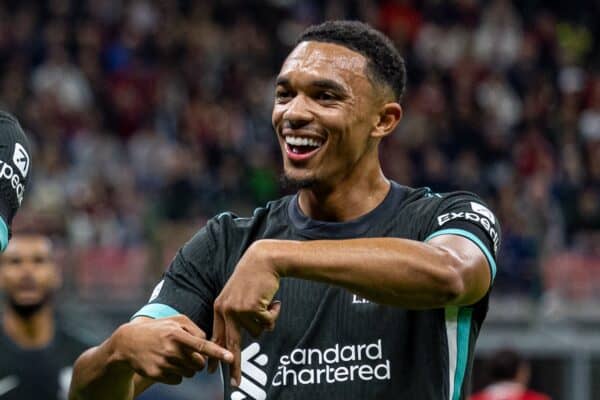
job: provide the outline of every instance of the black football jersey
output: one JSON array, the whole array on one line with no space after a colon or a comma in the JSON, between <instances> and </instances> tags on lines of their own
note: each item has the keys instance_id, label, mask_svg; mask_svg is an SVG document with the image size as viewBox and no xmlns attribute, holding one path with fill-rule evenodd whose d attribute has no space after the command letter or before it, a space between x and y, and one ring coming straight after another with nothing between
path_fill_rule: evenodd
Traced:
<instances>
[{"instance_id":1,"label":"black football jersey","mask_svg":"<svg viewBox=\"0 0 600 400\"><path fill-rule=\"evenodd\" d=\"M453 400L466 399L466 390L473 359L474 345L488 308L488 295L472 306L416 310L377 304L334 285L292 278L283 278L275 298L283 303L274 331L265 333L256 339L244 332L242 347L242 379L239 389L229 386L228 370L225 366L225 396L226 400L303 399L360 399ZM365 215L350 222L327 222L310 219L299 208L297 195L285 197L256 210L251 218L239 218L230 213L223 213L212 219L180 250L146 305L136 314L158 318L182 313L191 318L211 337L213 304L245 250L258 239L304 240L393 237L424 241L440 235L460 235L474 242L486 256L493 280L500 237L498 220L476 195L466 192L436 194L427 188L413 189L393 183L383 203Z\"/></svg>"},{"instance_id":2,"label":"black football jersey","mask_svg":"<svg viewBox=\"0 0 600 400\"><path fill-rule=\"evenodd\" d=\"M34 349L26 349L19 346L3 333L2 327L0 325L0 400L67 400L72 372L72 366L77 358L89 345L69 335L57 330L53 339L47 346Z\"/></svg>"}]
</instances>

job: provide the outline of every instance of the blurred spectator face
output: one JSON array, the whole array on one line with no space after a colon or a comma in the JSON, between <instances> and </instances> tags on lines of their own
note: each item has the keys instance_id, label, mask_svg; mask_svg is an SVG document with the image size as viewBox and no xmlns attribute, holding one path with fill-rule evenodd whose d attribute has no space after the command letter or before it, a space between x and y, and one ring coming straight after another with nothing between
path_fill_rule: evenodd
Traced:
<instances>
[{"instance_id":1,"label":"blurred spectator face","mask_svg":"<svg viewBox=\"0 0 600 400\"><path fill-rule=\"evenodd\" d=\"M51 253L51 244L45 237L37 235L14 236L0 260L0 287L4 291L11 306L17 310L22 309L37 309L47 303L51 298L53 293L60 285L60 278Z\"/></svg>"},{"instance_id":2,"label":"blurred spectator face","mask_svg":"<svg viewBox=\"0 0 600 400\"><path fill-rule=\"evenodd\" d=\"M272 120L283 155L285 176L287 180L302 187L308 187L318 183L330 184L348 175L373 147L370 138L378 100L372 84L366 74L366 59L360 54L340 45L310 41L299 44L288 57L282 67L277 83ZM305 138L313 139L312 144L306 144Z\"/></svg>"}]
</instances>

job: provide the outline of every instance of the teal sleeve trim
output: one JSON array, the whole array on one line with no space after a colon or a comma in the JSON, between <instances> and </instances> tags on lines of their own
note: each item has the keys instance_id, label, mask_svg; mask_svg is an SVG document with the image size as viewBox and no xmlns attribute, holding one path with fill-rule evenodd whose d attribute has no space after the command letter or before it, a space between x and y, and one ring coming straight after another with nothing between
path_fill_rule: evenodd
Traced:
<instances>
[{"instance_id":1,"label":"teal sleeve trim","mask_svg":"<svg viewBox=\"0 0 600 400\"><path fill-rule=\"evenodd\" d=\"M480 239L472 233L462 229L450 228L452 229L444 229L434 232L428 236L425 240L426 242L436 237L443 235L455 235L464 237L470 240L478 246L487 258L489 264L491 275L491 281L493 282L495 278L496 274L497 268L495 260L492 255L488 249Z\"/></svg>"},{"instance_id":2,"label":"teal sleeve trim","mask_svg":"<svg viewBox=\"0 0 600 400\"><path fill-rule=\"evenodd\" d=\"M0 252L3 252L6 248L8 244L9 239L8 232L8 228L3 218L1 216L0 218Z\"/></svg>"},{"instance_id":3,"label":"teal sleeve trim","mask_svg":"<svg viewBox=\"0 0 600 400\"><path fill-rule=\"evenodd\" d=\"M182 314L171 307L167 305L156 303L152 303L144 306L131 317L131 319L141 316L148 317L156 319L165 318Z\"/></svg>"},{"instance_id":4,"label":"teal sleeve trim","mask_svg":"<svg viewBox=\"0 0 600 400\"><path fill-rule=\"evenodd\" d=\"M469 340L471 328L472 312L472 308L460 308L458 315L457 349L457 361L454 388L454 392L452 398L454 400L461 400L462 388L466 371L469 353Z\"/></svg>"}]
</instances>

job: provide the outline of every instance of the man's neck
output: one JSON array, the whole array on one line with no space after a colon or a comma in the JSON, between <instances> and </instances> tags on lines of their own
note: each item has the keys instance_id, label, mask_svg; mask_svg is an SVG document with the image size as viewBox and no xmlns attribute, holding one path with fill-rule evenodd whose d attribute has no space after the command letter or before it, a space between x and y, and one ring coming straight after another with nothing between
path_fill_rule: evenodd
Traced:
<instances>
[{"instance_id":1,"label":"man's neck","mask_svg":"<svg viewBox=\"0 0 600 400\"><path fill-rule=\"evenodd\" d=\"M6 335L13 341L20 346L26 348L37 348L46 346L51 342L54 336L54 321L53 310L50 305L45 305L36 312L27 317L23 317L18 314L10 307L6 307L3 317L3 327Z\"/></svg>"},{"instance_id":2,"label":"man's neck","mask_svg":"<svg viewBox=\"0 0 600 400\"><path fill-rule=\"evenodd\" d=\"M308 188L299 190L299 205L304 214L315 220L341 222L350 221L368 213L382 203L389 191L391 184L379 169L376 174L367 179L347 179L328 189L316 188Z\"/></svg>"}]
</instances>

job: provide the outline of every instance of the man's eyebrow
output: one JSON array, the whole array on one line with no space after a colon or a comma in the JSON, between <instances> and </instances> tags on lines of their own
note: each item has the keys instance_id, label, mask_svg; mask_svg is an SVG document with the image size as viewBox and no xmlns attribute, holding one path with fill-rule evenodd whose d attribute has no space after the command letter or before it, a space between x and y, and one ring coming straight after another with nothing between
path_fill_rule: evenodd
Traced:
<instances>
[{"instance_id":1,"label":"man's eyebrow","mask_svg":"<svg viewBox=\"0 0 600 400\"><path fill-rule=\"evenodd\" d=\"M341 94L346 94L347 92L343 85L333 80L329 79L317 79L310 82L308 86L316 87L322 89L332 90ZM286 77L278 77L276 81L276 85L286 86L290 86L290 80Z\"/></svg>"},{"instance_id":2,"label":"man's eyebrow","mask_svg":"<svg viewBox=\"0 0 600 400\"><path fill-rule=\"evenodd\" d=\"M335 81L328 79L319 79L312 82L311 81L311 86L315 86L322 89L326 89L334 91L339 93L344 94L346 93L346 89L339 83Z\"/></svg>"}]
</instances>

